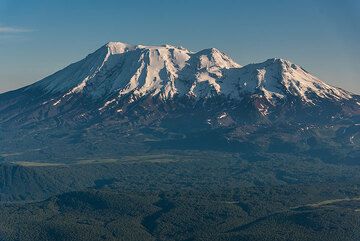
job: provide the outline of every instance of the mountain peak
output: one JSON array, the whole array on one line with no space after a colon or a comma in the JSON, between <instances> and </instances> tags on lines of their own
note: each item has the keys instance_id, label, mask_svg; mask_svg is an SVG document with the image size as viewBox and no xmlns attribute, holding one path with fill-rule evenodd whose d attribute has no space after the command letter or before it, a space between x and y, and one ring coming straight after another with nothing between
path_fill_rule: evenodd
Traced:
<instances>
[{"instance_id":1,"label":"mountain peak","mask_svg":"<svg viewBox=\"0 0 360 241\"><path fill-rule=\"evenodd\" d=\"M216 48L207 48L202 50L201 50L198 52L196 53L200 55L202 54L205 55L209 55L213 54L222 53L221 51Z\"/></svg>"},{"instance_id":2,"label":"mountain peak","mask_svg":"<svg viewBox=\"0 0 360 241\"><path fill-rule=\"evenodd\" d=\"M271 58L266 60L264 63L269 64L282 64L289 65L293 64L292 62L286 59L280 58L274 57L276 58Z\"/></svg>"},{"instance_id":3,"label":"mountain peak","mask_svg":"<svg viewBox=\"0 0 360 241\"><path fill-rule=\"evenodd\" d=\"M153 50L166 49L178 49L190 52L186 49L182 47L179 47L167 44L157 45L145 45L141 44L135 45L129 44L122 42L108 42L105 46L110 49L112 53L117 54L115 53L120 53L120 54L130 50L141 49Z\"/></svg>"},{"instance_id":4,"label":"mountain peak","mask_svg":"<svg viewBox=\"0 0 360 241\"><path fill-rule=\"evenodd\" d=\"M273 96L280 98L285 98L288 96L296 97L309 104L314 104L315 99L329 99L336 100L345 99L347 100L352 98L351 94L339 88L326 84L325 82L314 76L300 66L293 63L287 60L279 58L271 58L262 63L250 64L240 69L236 74L240 80L237 84L240 88L239 93L248 93L262 91L269 101L273 100ZM230 78L235 79L232 74Z\"/></svg>"},{"instance_id":5,"label":"mountain peak","mask_svg":"<svg viewBox=\"0 0 360 241\"><path fill-rule=\"evenodd\" d=\"M219 50L215 48L207 48L209 49L204 49L196 53L194 53L194 57L199 59L202 67L206 67L215 66L222 68L228 69L233 68L240 68L241 66L224 53Z\"/></svg>"},{"instance_id":6,"label":"mountain peak","mask_svg":"<svg viewBox=\"0 0 360 241\"><path fill-rule=\"evenodd\" d=\"M104 46L110 50L111 54L120 54L126 52L126 51L134 49L135 47L134 45L126 44L128 43L118 42L109 42Z\"/></svg>"}]
</instances>

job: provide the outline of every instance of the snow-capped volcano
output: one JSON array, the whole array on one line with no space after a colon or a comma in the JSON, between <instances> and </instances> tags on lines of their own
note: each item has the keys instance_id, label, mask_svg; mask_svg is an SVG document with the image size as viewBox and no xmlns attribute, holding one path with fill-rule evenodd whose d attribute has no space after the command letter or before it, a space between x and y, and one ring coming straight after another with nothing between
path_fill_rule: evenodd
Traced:
<instances>
[{"instance_id":1,"label":"snow-capped volcano","mask_svg":"<svg viewBox=\"0 0 360 241\"><path fill-rule=\"evenodd\" d=\"M197 99L201 99L219 95L240 100L245 96L257 94L263 97L273 104L278 100L283 100L289 97L295 97L308 104L314 104L317 99L348 100L352 98L352 94L341 89L329 85L315 77L299 66L282 59L270 59L262 63L247 65L243 67L235 62L225 54L215 48L207 49L197 52L193 52L181 47L176 47L169 45L155 46L133 45L117 42L110 42L85 58L48 77L29 87L29 89L40 89L49 94L62 95L53 99L53 106L64 103L70 97L80 95L103 100L104 107L124 96L131 96L131 99L137 99L144 96L158 96L162 99L170 99L176 96L187 96Z\"/></svg>"},{"instance_id":2,"label":"snow-capped volcano","mask_svg":"<svg viewBox=\"0 0 360 241\"><path fill-rule=\"evenodd\" d=\"M129 105L137 104L141 105L148 100L158 100L162 103L173 102L171 109L176 109L180 106L196 105L202 103L217 99L208 110L223 108L238 110L237 119L255 111L263 117L275 119L287 115L308 116L312 117L314 113L326 113L326 119L343 112L349 115L360 113L360 100L358 96L336 87L327 84L309 73L301 67L286 60L280 59L270 59L262 63L241 66L225 54L215 48L205 49L198 52L193 52L181 47L167 45L155 46L133 45L117 42L110 42L83 59L34 84L19 90L0 95L0 120L8 121L16 117L40 119L44 117L64 115L84 116L87 112L91 117L99 114L117 112L125 115ZM143 107L147 111L156 108L157 104L153 104L151 108ZM308 110L311 106L316 107L312 112ZM169 108L162 106L165 111ZM229 121L230 115L226 114ZM74 111L71 115L69 110Z\"/></svg>"},{"instance_id":3,"label":"snow-capped volcano","mask_svg":"<svg viewBox=\"0 0 360 241\"><path fill-rule=\"evenodd\" d=\"M262 149L272 152L280 146L281 151L299 152L308 150L311 156L319 154L319 149L333 142L342 156L344 145L348 142L350 149L357 148L359 143L360 101L359 96L327 84L309 73L299 66L282 59L270 59L262 63L241 66L219 50L212 48L196 52L168 45L158 46L131 45L118 42L110 42L85 58L32 85L0 95L0 134L1 138L0 147L4 153L24 153L26 159L30 155L35 159L42 158L46 160L54 156L72 159L97 156L109 158L109 152L116 156L126 154L129 149L135 153L161 148L178 149L200 149L241 152L251 150L255 152ZM351 154L348 160L359 159ZM32 156L33 150L40 150Z\"/></svg>"}]
</instances>

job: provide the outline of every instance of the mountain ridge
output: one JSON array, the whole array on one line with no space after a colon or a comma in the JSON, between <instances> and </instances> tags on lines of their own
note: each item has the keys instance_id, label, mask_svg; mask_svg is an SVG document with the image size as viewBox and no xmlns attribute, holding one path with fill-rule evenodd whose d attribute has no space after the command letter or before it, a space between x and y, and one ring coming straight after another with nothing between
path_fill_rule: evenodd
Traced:
<instances>
[{"instance_id":1,"label":"mountain ridge","mask_svg":"<svg viewBox=\"0 0 360 241\"><path fill-rule=\"evenodd\" d=\"M219 50L214 48L205 49L194 53L182 47L177 47L169 45L152 46L138 45L132 45L120 42L109 42L82 60L72 64L57 72L25 88L24 91L40 90L44 94L56 96L53 100L49 100L53 106L66 103L66 99L78 95L87 96L96 99L104 98L102 110L124 96L129 96L130 102L147 95L158 96L162 99L171 99L177 96L186 96L191 98L200 99L223 95L230 98L240 100L247 95L261 94L273 105L277 104L275 100L285 99L288 95L299 99L307 104L315 104L318 98L336 100L350 100L357 95L336 87L327 84L305 70L301 66L296 65L285 59L273 58L261 63L255 63L241 66Z\"/></svg>"},{"instance_id":2,"label":"mountain ridge","mask_svg":"<svg viewBox=\"0 0 360 241\"><path fill-rule=\"evenodd\" d=\"M274 122L279 120L308 118L328 121L334 119L347 118L360 115L360 97L343 89L332 86L314 76L300 66L280 58L273 58L260 63L255 63L242 66L238 64L218 49L210 48L195 52L190 51L184 48L167 45L154 46L132 45L120 42L109 42L83 59L29 86L0 95L0 123L22 122L26 123L53 118L77 119L87 115L94 119L104 118L106 111L108 116L117 115L124 117L134 114L139 118L151 115L150 111L156 110L160 117L166 115L169 110L186 112L193 111L206 112L211 115L211 111L220 111L219 117L229 110L237 110L233 114L227 116L233 121L252 116L250 119ZM207 119L214 119L210 115Z\"/></svg>"}]
</instances>

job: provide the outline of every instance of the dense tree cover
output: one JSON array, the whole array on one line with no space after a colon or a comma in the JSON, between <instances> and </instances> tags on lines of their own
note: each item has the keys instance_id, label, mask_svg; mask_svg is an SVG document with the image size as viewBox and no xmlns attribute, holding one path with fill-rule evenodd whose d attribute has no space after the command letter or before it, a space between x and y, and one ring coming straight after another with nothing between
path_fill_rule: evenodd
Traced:
<instances>
[{"instance_id":1,"label":"dense tree cover","mask_svg":"<svg viewBox=\"0 0 360 241\"><path fill-rule=\"evenodd\" d=\"M289 207L289 203L297 203L286 199L288 194L305 200L304 189L284 186L277 188L276 195L272 196L268 195L275 192L269 188L260 189L250 188L231 190L177 191L155 192L124 192L115 187L109 187L101 189L90 189L82 191L66 193L41 202L26 204L2 204L0 211L0 240L146 240L357 240L360 234L360 216L357 210L360 206L360 202L355 199L354 201L344 200L329 205ZM313 191L311 199L321 196L326 187L318 186L318 190Z\"/></svg>"},{"instance_id":2,"label":"dense tree cover","mask_svg":"<svg viewBox=\"0 0 360 241\"><path fill-rule=\"evenodd\" d=\"M0 240L8 241L23 240L171 240L332 240L358 240L360 227L360 210L359 167L329 164L316 159L306 160L285 154L258 155L248 158L235 154L212 152L183 152L168 154L156 154L144 156L133 156L115 160L110 159L88 160L70 164L49 165L45 163L34 163L2 164L0 175L0 185L2 202L0 208Z\"/></svg>"}]
</instances>

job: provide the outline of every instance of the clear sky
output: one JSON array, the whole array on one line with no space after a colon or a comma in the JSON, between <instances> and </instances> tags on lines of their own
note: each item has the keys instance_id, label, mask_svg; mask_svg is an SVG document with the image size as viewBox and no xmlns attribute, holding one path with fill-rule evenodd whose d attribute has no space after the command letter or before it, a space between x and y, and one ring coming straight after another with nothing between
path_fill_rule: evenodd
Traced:
<instances>
[{"instance_id":1,"label":"clear sky","mask_svg":"<svg viewBox=\"0 0 360 241\"><path fill-rule=\"evenodd\" d=\"M258 62L274 57L284 58L302 66L306 69L327 82L360 94L360 0L354 0L237 0L130 0L115 1L110 0L0 0L0 92L20 87L34 82L84 57L109 41L119 41L134 44L143 44L147 45L164 44L180 45L194 51L210 47L216 47L229 55L240 64L244 65L249 63Z\"/></svg>"}]
</instances>

